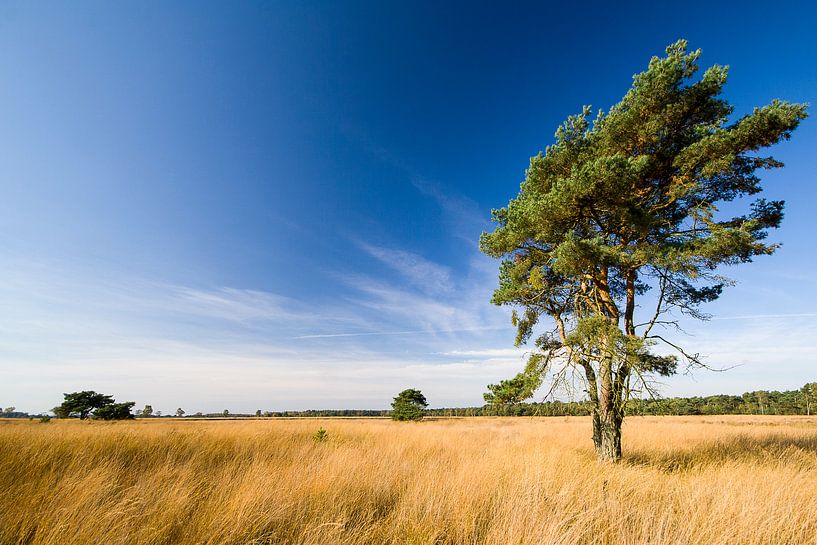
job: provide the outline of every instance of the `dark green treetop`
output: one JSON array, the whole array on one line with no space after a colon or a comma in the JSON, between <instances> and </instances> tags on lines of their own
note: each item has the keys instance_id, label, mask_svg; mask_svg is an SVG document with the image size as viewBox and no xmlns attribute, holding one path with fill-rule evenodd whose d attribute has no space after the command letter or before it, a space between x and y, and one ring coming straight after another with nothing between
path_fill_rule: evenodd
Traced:
<instances>
[{"instance_id":1,"label":"dark green treetop","mask_svg":"<svg viewBox=\"0 0 817 545\"><path fill-rule=\"evenodd\" d=\"M398 394L394 399L392 403L392 419L400 421L413 420L420 420L423 418L424 410L428 405L427 400L420 390L414 389L406 389Z\"/></svg>"},{"instance_id":2,"label":"dark green treetop","mask_svg":"<svg viewBox=\"0 0 817 545\"><path fill-rule=\"evenodd\" d=\"M92 418L102 420L120 420L133 419L135 416L130 412L136 402L124 402L122 403L113 403L99 408L94 411Z\"/></svg>"},{"instance_id":3,"label":"dark green treetop","mask_svg":"<svg viewBox=\"0 0 817 545\"><path fill-rule=\"evenodd\" d=\"M63 403L52 410L60 419L76 416L83 420L91 416L96 419L109 420L129 419L133 417L131 410L135 402L116 403L112 396L90 391L82 391L71 393L65 393Z\"/></svg>"},{"instance_id":4,"label":"dark green treetop","mask_svg":"<svg viewBox=\"0 0 817 545\"><path fill-rule=\"evenodd\" d=\"M63 403L52 410L59 418L66 418L76 415L81 419L85 419L94 411L106 406L114 403L114 397L92 391L80 391L82 392L65 393Z\"/></svg>"}]
</instances>

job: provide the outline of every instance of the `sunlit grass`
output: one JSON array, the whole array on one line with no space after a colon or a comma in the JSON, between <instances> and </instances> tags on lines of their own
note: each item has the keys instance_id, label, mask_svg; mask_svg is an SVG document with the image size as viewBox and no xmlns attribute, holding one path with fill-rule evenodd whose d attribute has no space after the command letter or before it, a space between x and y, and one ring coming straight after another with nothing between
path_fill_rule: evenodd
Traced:
<instances>
[{"instance_id":1,"label":"sunlit grass","mask_svg":"<svg viewBox=\"0 0 817 545\"><path fill-rule=\"evenodd\" d=\"M801 417L630 418L625 424L625 461L617 466L597 465L590 446L590 421L581 418L503 419L480 418L401 423L379 420L310 420L78 422L0 421L0 543L65 544L370 544L393 543L432 544L817 544L817 418ZM327 430L327 439L319 443L312 437L321 426Z\"/></svg>"}]
</instances>

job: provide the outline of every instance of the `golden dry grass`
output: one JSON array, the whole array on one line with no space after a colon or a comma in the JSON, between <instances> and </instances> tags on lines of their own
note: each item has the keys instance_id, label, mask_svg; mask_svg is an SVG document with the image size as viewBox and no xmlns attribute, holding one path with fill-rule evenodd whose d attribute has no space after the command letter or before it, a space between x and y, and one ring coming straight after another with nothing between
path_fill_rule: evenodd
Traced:
<instances>
[{"instance_id":1,"label":"golden dry grass","mask_svg":"<svg viewBox=\"0 0 817 545\"><path fill-rule=\"evenodd\" d=\"M590 448L588 419L501 419L480 418L402 423L373 420L143 421L117 423L58 421L49 423L0 421L0 544L436 544L758 544L817 544L817 417L737 417L681 418L630 418L625 425L625 462L616 466L597 465ZM328 429L329 439L321 444L310 438L320 425Z\"/></svg>"}]
</instances>

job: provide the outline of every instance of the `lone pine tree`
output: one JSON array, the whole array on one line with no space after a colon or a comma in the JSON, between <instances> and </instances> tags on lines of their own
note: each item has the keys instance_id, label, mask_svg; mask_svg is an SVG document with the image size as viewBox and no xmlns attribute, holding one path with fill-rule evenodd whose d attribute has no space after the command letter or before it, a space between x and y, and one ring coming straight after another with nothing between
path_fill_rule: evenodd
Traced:
<instances>
[{"instance_id":1,"label":"lone pine tree","mask_svg":"<svg viewBox=\"0 0 817 545\"><path fill-rule=\"evenodd\" d=\"M134 418L130 411L136 403L132 402L116 403L112 396L90 391L80 391L82 392L65 393L63 403L52 410L58 418L68 418L72 416L77 416L82 420L89 417L102 420L117 420Z\"/></svg>"},{"instance_id":2,"label":"lone pine tree","mask_svg":"<svg viewBox=\"0 0 817 545\"><path fill-rule=\"evenodd\" d=\"M516 401L531 397L547 377L557 382L576 375L584 382L592 406L593 440L599 460L617 461L621 456L621 428L627 400L634 390L648 388L651 375L672 375L682 360L689 365L702 365L698 357L664 338L661 332L679 313L706 320L700 304L716 300L729 280L717 274L722 266L750 262L754 256L772 254L778 245L765 242L769 229L780 225L784 202L745 198L762 192L758 170L782 167L781 162L757 152L788 137L806 115L806 105L777 100L731 122L733 107L721 97L729 68L715 64L696 79L700 50L688 52L684 39L667 48L665 57L653 57L645 71L634 76L632 87L618 104L590 120L590 107L569 118L556 132L556 142L531 159L518 196L504 208L492 211L496 229L481 236L481 249L488 255L503 259L492 303L512 306L517 346L528 342L541 319L552 319L552 328L534 336L535 347L523 371L514 379L490 387L487 401ZM749 201L745 214L729 217L720 211L723 202L736 201L730 209ZM651 350L656 343L667 343L677 355L659 355ZM642 323L636 323L636 307L650 303Z\"/></svg>"},{"instance_id":3,"label":"lone pine tree","mask_svg":"<svg viewBox=\"0 0 817 545\"><path fill-rule=\"evenodd\" d=\"M425 408L428 406L428 402L420 390L414 389L406 389L401 392L393 399L392 406L392 419L400 421L415 421L422 420Z\"/></svg>"},{"instance_id":4,"label":"lone pine tree","mask_svg":"<svg viewBox=\"0 0 817 545\"><path fill-rule=\"evenodd\" d=\"M64 393L64 402L52 410L60 418L68 418L75 415L82 420L86 419L95 411L115 403L113 396L103 394L92 391L80 391L82 392Z\"/></svg>"}]
</instances>

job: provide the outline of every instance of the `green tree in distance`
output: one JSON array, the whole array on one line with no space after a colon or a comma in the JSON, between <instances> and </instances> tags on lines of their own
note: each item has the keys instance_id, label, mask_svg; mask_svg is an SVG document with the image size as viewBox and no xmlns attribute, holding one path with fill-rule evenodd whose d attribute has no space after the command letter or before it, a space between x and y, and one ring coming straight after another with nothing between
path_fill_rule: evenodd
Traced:
<instances>
[{"instance_id":1,"label":"green tree in distance","mask_svg":"<svg viewBox=\"0 0 817 545\"><path fill-rule=\"evenodd\" d=\"M124 402L122 403L112 403L99 408L94 411L92 418L102 420L118 420L133 419L134 415L130 412L136 402Z\"/></svg>"},{"instance_id":2,"label":"green tree in distance","mask_svg":"<svg viewBox=\"0 0 817 545\"><path fill-rule=\"evenodd\" d=\"M423 419L424 410L428 405L427 401L421 391L416 389L406 389L398 394L393 400L392 405L392 419L400 421L417 421Z\"/></svg>"},{"instance_id":3,"label":"green tree in distance","mask_svg":"<svg viewBox=\"0 0 817 545\"><path fill-rule=\"evenodd\" d=\"M80 391L82 392L65 393L63 403L52 410L60 418L66 418L76 415L82 420L86 419L92 412L114 403L115 401L112 396L99 393L92 391Z\"/></svg>"},{"instance_id":4,"label":"green tree in distance","mask_svg":"<svg viewBox=\"0 0 817 545\"><path fill-rule=\"evenodd\" d=\"M817 403L817 382L813 383L808 383L803 386L800 391L803 397L804 404L806 408L806 414L811 415L814 408Z\"/></svg>"},{"instance_id":5,"label":"green tree in distance","mask_svg":"<svg viewBox=\"0 0 817 545\"><path fill-rule=\"evenodd\" d=\"M729 217L719 211L722 204L758 194L762 187L756 171L783 166L779 161L757 152L788 137L806 115L806 105L775 101L731 122L733 107L720 96L727 79L728 67L714 65L697 78L699 51L689 52L683 39L667 48L665 57L653 57L645 71L634 76L632 86L620 102L591 121L589 107L571 117L556 131L556 142L531 159L518 196L504 208L492 211L496 229L481 236L481 249L488 255L503 259L492 303L512 306L517 346L528 342L541 319L550 318L554 328L536 332L533 351L518 381L491 387L491 400L530 398L547 377L557 386L575 375L583 381L592 406L593 440L599 460L617 461L621 456L621 427L630 394L650 388L650 376L675 374L680 359L690 366L704 365L696 355L667 340L661 333L681 314L706 319L699 305L717 299L728 280L717 273L722 266L750 262L754 256L772 254L778 245L765 242L768 229L778 227L783 216L783 202L755 198L744 215ZM650 349L658 342L675 349L677 356L660 356Z\"/></svg>"}]
</instances>

